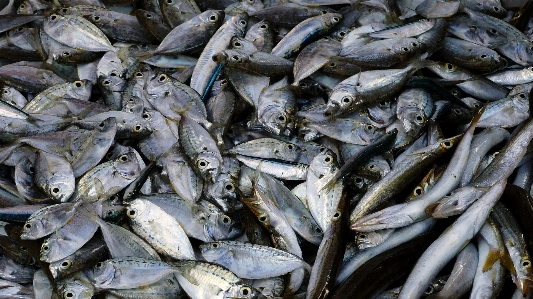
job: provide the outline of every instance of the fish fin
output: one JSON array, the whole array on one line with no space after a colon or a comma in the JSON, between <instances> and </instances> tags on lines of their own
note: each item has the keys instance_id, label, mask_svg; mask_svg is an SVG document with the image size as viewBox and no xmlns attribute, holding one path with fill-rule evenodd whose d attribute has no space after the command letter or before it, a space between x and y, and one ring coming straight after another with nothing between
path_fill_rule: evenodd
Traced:
<instances>
[{"instance_id":1,"label":"fish fin","mask_svg":"<svg viewBox=\"0 0 533 299\"><path fill-rule=\"evenodd\" d=\"M435 210L439 205L438 201L437 203L432 204L426 207L425 212L426 214L431 215L433 214Z\"/></svg>"},{"instance_id":2,"label":"fish fin","mask_svg":"<svg viewBox=\"0 0 533 299\"><path fill-rule=\"evenodd\" d=\"M483 266L482 271L485 272L491 269L494 264L497 261L501 259L501 253L499 250L491 248L488 253L487 258Z\"/></svg>"},{"instance_id":3,"label":"fish fin","mask_svg":"<svg viewBox=\"0 0 533 299\"><path fill-rule=\"evenodd\" d=\"M506 248L505 248L503 252L500 251L500 261L503 267L508 270L512 275L516 276L517 271L516 270L513 263L509 253Z\"/></svg>"}]
</instances>

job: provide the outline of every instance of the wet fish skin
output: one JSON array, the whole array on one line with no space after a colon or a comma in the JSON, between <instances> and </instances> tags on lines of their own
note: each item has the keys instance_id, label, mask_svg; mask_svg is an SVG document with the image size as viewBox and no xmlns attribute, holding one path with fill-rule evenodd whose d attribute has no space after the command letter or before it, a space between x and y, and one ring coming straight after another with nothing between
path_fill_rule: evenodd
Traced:
<instances>
[{"instance_id":1,"label":"wet fish skin","mask_svg":"<svg viewBox=\"0 0 533 299\"><path fill-rule=\"evenodd\" d=\"M328 13L310 18L302 22L292 29L272 50L272 54L278 56L285 58L289 58L290 57L318 37L318 36L323 35L330 31L334 26L342 20L342 15L334 13Z\"/></svg>"},{"instance_id":2,"label":"wet fish skin","mask_svg":"<svg viewBox=\"0 0 533 299\"><path fill-rule=\"evenodd\" d=\"M463 214L458 219L454 224L435 241L428 248L420 258L408 278L402 289L398 298L400 299L420 297L430 280L437 275L447 262L461 250L465 245L469 241L476 235L487 218L490 211L503 192L507 180L504 180L494 185L482 198L473 205Z\"/></svg>"},{"instance_id":3,"label":"wet fish skin","mask_svg":"<svg viewBox=\"0 0 533 299\"><path fill-rule=\"evenodd\" d=\"M197 91L202 96L206 93L206 89L209 81L213 75L217 66L216 62L211 59L213 55L228 48L230 41L233 36L238 36L242 37L244 35L244 31L247 25L247 16L241 14L233 17L224 23L214 34L207 44L199 57L199 61L192 74L190 87Z\"/></svg>"}]
</instances>

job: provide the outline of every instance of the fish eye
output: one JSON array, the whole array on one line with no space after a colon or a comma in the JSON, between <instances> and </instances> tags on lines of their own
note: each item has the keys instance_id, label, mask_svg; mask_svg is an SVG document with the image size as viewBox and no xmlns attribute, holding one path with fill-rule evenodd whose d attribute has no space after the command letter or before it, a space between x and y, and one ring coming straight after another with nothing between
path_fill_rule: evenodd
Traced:
<instances>
[{"instance_id":1,"label":"fish eye","mask_svg":"<svg viewBox=\"0 0 533 299\"><path fill-rule=\"evenodd\" d=\"M115 77L118 76L116 72L115 73L114 71L110 73L110 77L111 76Z\"/></svg>"},{"instance_id":2,"label":"fish eye","mask_svg":"<svg viewBox=\"0 0 533 299\"><path fill-rule=\"evenodd\" d=\"M368 124L366 128L368 129L366 130L371 130L375 127L372 125Z\"/></svg>"},{"instance_id":3,"label":"fish eye","mask_svg":"<svg viewBox=\"0 0 533 299\"><path fill-rule=\"evenodd\" d=\"M335 62L331 62L329 65L331 66L329 67L335 67L336 65L336 63Z\"/></svg>"},{"instance_id":4,"label":"fish eye","mask_svg":"<svg viewBox=\"0 0 533 299\"><path fill-rule=\"evenodd\" d=\"M442 147L447 148L451 148L452 146L452 142L448 141L444 141L446 142L442 142L441 145Z\"/></svg>"},{"instance_id":5,"label":"fish eye","mask_svg":"<svg viewBox=\"0 0 533 299\"><path fill-rule=\"evenodd\" d=\"M219 247L218 243L213 243L212 246L214 248L218 248Z\"/></svg>"},{"instance_id":6,"label":"fish eye","mask_svg":"<svg viewBox=\"0 0 533 299\"><path fill-rule=\"evenodd\" d=\"M247 22L245 20L241 20L240 22L239 20L239 24L243 27L247 25Z\"/></svg>"},{"instance_id":7,"label":"fish eye","mask_svg":"<svg viewBox=\"0 0 533 299\"><path fill-rule=\"evenodd\" d=\"M50 18L52 21L56 20L58 16L54 14L50 16ZM26 6L23 4L19 7L23 8Z\"/></svg>"},{"instance_id":8,"label":"fish eye","mask_svg":"<svg viewBox=\"0 0 533 299\"><path fill-rule=\"evenodd\" d=\"M524 93L520 93L517 95L521 98L526 98L526 95Z\"/></svg>"},{"instance_id":9,"label":"fish eye","mask_svg":"<svg viewBox=\"0 0 533 299\"><path fill-rule=\"evenodd\" d=\"M129 160L128 155L124 154L125 155L121 155L119 158L119 160L123 162L127 162Z\"/></svg>"},{"instance_id":10,"label":"fish eye","mask_svg":"<svg viewBox=\"0 0 533 299\"><path fill-rule=\"evenodd\" d=\"M363 181L364 180L360 177L356 177L355 180L356 183L362 183Z\"/></svg>"},{"instance_id":11,"label":"fish eye","mask_svg":"<svg viewBox=\"0 0 533 299\"><path fill-rule=\"evenodd\" d=\"M222 217L222 221L224 224L228 224L231 223L231 218L229 216L225 215L223 215Z\"/></svg>"},{"instance_id":12,"label":"fish eye","mask_svg":"<svg viewBox=\"0 0 533 299\"><path fill-rule=\"evenodd\" d=\"M67 8L63 8L61 11L64 13L67 13L68 11L68 9Z\"/></svg>"},{"instance_id":13,"label":"fish eye","mask_svg":"<svg viewBox=\"0 0 533 299\"><path fill-rule=\"evenodd\" d=\"M249 287L242 287L240 290L240 294L243 296L247 296L251 294L252 292L251 288Z\"/></svg>"},{"instance_id":14,"label":"fish eye","mask_svg":"<svg viewBox=\"0 0 533 299\"><path fill-rule=\"evenodd\" d=\"M237 61L237 62L241 61L240 57L236 55L234 55L233 57L232 55L232 60Z\"/></svg>"},{"instance_id":15,"label":"fish eye","mask_svg":"<svg viewBox=\"0 0 533 299\"><path fill-rule=\"evenodd\" d=\"M346 96L342 98L342 102L346 104L350 104L353 100L354 99L350 96Z\"/></svg>"},{"instance_id":16,"label":"fish eye","mask_svg":"<svg viewBox=\"0 0 533 299\"><path fill-rule=\"evenodd\" d=\"M69 260L67 260L63 261L60 265L61 270L62 269L66 269L70 267L72 264L73 263Z\"/></svg>"},{"instance_id":17,"label":"fish eye","mask_svg":"<svg viewBox=\"0 0 533 299\"><path fill-rule=\"evenodd\" d=\"M340 37L345 37L346 36L346 32L344 31L340 31L337 35Z\"/></svg>"},{"instance_id":18,"label":"fish eye","mask_svg":"<svg viewBox=\"0 0 533 299\"><path fill-rule=\"evenodd\" d=\"M332 19L333 23L337 23L341 20L337 17L333 17Z\"/></svg>"},{"instance_id":19,"label":"fish eye","mask_svg":"<svg viewBox=\"0 0 533 299\"><path fill-rule=\"evenodd\" d=\"M166 0L167 5L168 4L172 4L174 2L171 0Z\"/></svg>"},{"instance_id":20,"label":"fish eye","mask_svg":"<svg viewBox=\"0 0 533 299\"><path fill-rule=\"evenodd\" d=\"M206 168L209 164L209 162L205 160L199 160L197 163L198 167L201 169L202 169Z\"/></svg>"},{"instance_id":21,"label":"fish eye","mask_svg":"<svg viewBox=\"0 0 533 299\"><path fill-rule=\"evenodd\" d=\"M213 22L217 21L218 20L218 16L214 14L210 16L209 15L209 20Z\"/></svg>"},{"instance_id":22,"label":"fish eye","mask_svg":"<svg viewBox=\"0 0 533 299\"><path fill-rule=\"evenodd\" d=\"M105 123L103 122L102 121L99 125L99 128L104 128L105 127Z\"/></svg>"},{"instance_id":23,"label":"fish eye","mask_svg":"<svg viewBox=\"0 0 533 299\"><path fill-rule=\"evenodd\" d=\"M235 47L242 47L242 44L240 42L236 41L233 43L234 48ZM236 57L238 56L233 56Z\"/></svg>"},{"instance_id":24,"label":"fish eye","mask_svg":"<svg viewBox=\"0 0 533 299\"><path fill-rule=\"evenodd\" d=\"M431 284L426 291L425 290L424 294L428 295L433 293L434 292L434 288Z\"/></svg>"},{"instance_id":25,"label":"fish eye","mask_svg":"<svg viewBox=\"0 0 533 299\"><path fill-rule=\"evenodd\" d=\"M496 34L497 32L497 30L496 30L492 28L492 29L489 30L490 33Z\"/></svg>"},{"instance_id":26,"label":"fish eye","mask_svg":"<svg viewBox=\"0 0 533 299\"><path fill-rule=\"evenodd\" d=\"M100 21L101 18L99 16L95 16L94 15L93 20L97 22Z\"/></svg>"},{"instance_id":27,"label":"fish eye","mask_svg":"<svg viewBox=\"0 0 533 299\"><path fill-rule=\"evenodd\" d=\"M100 268L104 266L104 263L102 262L98 262L95 266L96 268Z\"/></svg>"},{"instance_id":28,"label":"fish eye","mask_svg":"<svg viewBox=\"0 0 533 299\"><path fill-rule=\"evenodd\" d=\"M421 122L423 121L423 117L420 115L418 115L415 117L416 121Z\"/></svg>"},{"instance_id":29,"label":"fish eye","mask_svg":"<svg viewBox=\"0 0 533 299\"><path fill-rule=\"evenodd\" d=\"M418 45L418 43L414 42L412 42L411 45L413 47L417 47Z\"/></svg>"},{"instance_id":30,"label":"fish eye","mask_svg":"<svg viewBox=\"0 0 533 299\"><path fill-rule=\"evenodd\" d=\"M417 195L421 195L423 190L422 191L422 187L419 186L415 188L414 193Z\"/></svg>"},{"instance_id":31,"label":"fish eye","mask_svg":"<svg viewBox=\"0 0 533 299\"><path fill-rule=\"evenodd\" d=\"M364 234L360 234L359 237L361 239L366 239L367 236Z\"/></svg>"},{"instance_id":32,"label":"fish eye","mask_svg":"<svg viewBox=\"0 0 533 299\"><path fill-rule=\"evenodd\" d=\"M159 76L158 80L159 82L163 82L168 78L166 74L163 74Z\"/></svg>"},{"instance_id":33,"label":"fish eye","mask_svg":"<svg viewBox=\"0 0 533 299\"><path fill-rule=\"evenodd\" d=\"M22 29L24 28L20 27L16 29L17 32L21 32L24 30ZM21 4L21 6L22 6L22 5Z\"/></svg>"},{"instance_id":34,"label":"fish eye","mask_svg":"<svg viewBox=\"0 0 533 299\"><path fill-rule=\"evenodd\" d=\"M136 217L137 213L138 212L134 209L129 209L127 213L128 217L132 218L132 219Z\"/></svg>"},{"instance_id":35,"label":"fish eye","mask_svg":"<svg viewBox=\"0 0 533 299\"><path fill-rule=\"evenodd\" d=\"M339 218L341 216L341 212L337 211L333 216L333 218Z\"/></svg>"},{"instance_id":36,"label":"fish eye","mask_svg":"<svg viewBox=\"0 0 533 299\"><path fill-rule=\"evenodd\" d=\"M61 189L58 187L52 187L50 191L52 195L56 195L60 193Z\"/></svg>"},{"instance_id":37,"label":"fish eye","mask_svg":"<svg viewBox=\"0 0 533 299\"><path fill-rule=\"evenodd\" d=\"M409 51L409 48L405 47L404 48L403 46L402 51L407 52Z\"/></svg>"},{"instance_id":38,"label":"fish eye","mask_svg":"<svg viewBox=\"0 0 533 299\"><path fill-rule=\"evenodd\" d=\"M229 191L233 191L234 188L233 185L229 184L228 183L225 187L226 190Z\"/></svg>"},{"instance_id":39,"label":"fish eye","mask_svg":"<svg viewBox=\"0 0 533 299\"><path fill-rule=\"evenodd\" d=\"M321 228L317 226L315 229L316 232L318 233L322 233L322 232Z\"/></svg>"},{"instance_id":40,"label":"fish eye","mask_svg":"<svg viewBox=\"0 0 533 299\"><path fill-rule=\"evenodd\" d=\"M49 250L49 246L45 243L43 244L41 249L44 251L48 251Z\"/></svg>"},{"instance_id":41,"label":"fish eye","mask_svg":"<svg viewBox=\"0 0 533 299\"><path fill-rule=\"evenodd\" d=\"M107 80L105 80L101 83L106 86L110 85L111 83L111 81L106 79Z\"/></svg>"},{"instance_id":42,"label":"fish eye","mask_svg":"<svg viewBox=\"0 0 533 299\"><path fill-rule=\"evenodd\" d=\"M68 291L69 292L65 293L65 297L69 298L73 298L74 296L74 294L72 292Z\"/></svg>"},{"instance_id":43,"label":"fish eye","mask_svg":"<svg viewBox=\"0 0 533 299\"><path fill-rule=\"evenodd\" d=\"M325 157L324 161L327 163L329 163L333 161L332 157L329 155Z\"/></svg>"},{"instance_id":44,"label":"fish eye","mask_svg":"<svg viewBox=\"0 0 533 299\"><path fill-rule=\"evenodd\" d=\"M4 94L9 94L9 90L5 89L3 91Z\"/></svg>"},{"instance_id":45,"label":"fish eye","mask_svg":"<svg viewBox=\"0 0 533 299\"><path fill-rule=\"evenodd\" d=\"M453 64L447 63L446 64L446 68L449 70L453 70L455 68Z\"/></svg>"},{"instance_id":46,"label":"fish eye","mask_svg":"<svg viewBox=\"0 0 533 299\"><path fill-rule=\"evenodd\" d=\"M154 17L151 15L153 14L148 13L147 14L146 12L145 17L150 18Z\"/></svg>"},{"instance_id":47,"label":"fish eye","mask_svg":"<svg viewBox=\"0 0 533 299\"><path fill-rule=\"evenodd\" d=\"M263 24L259 27L262 29L268 29L268 25L267 24Z\"/></svg>"},{"instance_id":48,"label":"fish eye","mask_svg":"<svg viewBox=\"0 0 533 299\"><path fill-rule=\"evenodd\" d=\"M279 115L277 119L282 122L286 121L286 120L285 116L281 115L280 116Z\"/></svg>"},{"instance_id":49,"label":"fish eye","mask_svg":"<svg viewBox=\"0 0 533 299\"><path fill-rule=\"evenodd\" d=\"M488 57L489 56L485 54L481 54L480 57L480 58L484 59Z\"/></svg>"},{"instance_id":50,"label":"fish eye","mask_svg":"<svg viewBox=\"0 0 533 299\"><path fill-rule=\"evenodd\" d=\"M81 81L75 81L74 83L75 87L79 88L83 86L82 85Z\"/></svg>"},{"instance_id":51,"label":"fish eye","mask_svg":"<svg viewBox=\"0 0 533 299\"><path fill-rule=\"evenodd\" d=\"M500 8L495 6L494 5L493 9L495 12L499 12L500 10Z\"/></svg>"},{"instance_id":52,"label":"fish eye","mask_svg":"<svg viewBox=\"0 0 533 299\"><path fill-rule=\"evenodd\" d=\"M150 118L150 114L147 112L143 113L143 117L142 115L143 118L148 120Z\"/></svg>"},{"instance_id":53,"label":"fish eye","mask_svg":"<svg viewBox=\"0 0 533 299\"><path fill-rule=\"evenodd\" d=\"M265 221L269 218L265 215L263 215L258 218L260 222L267 222Z\"/></svg>"},{"instance_id":54,"label":"fish eye","mask_svg":"<svg viewBox=\"0 0 533 299\"><path fill-rule=\"evenodd\" d=\"M527 268L530 267L531 264L529 260L524 260L521 265L522 265L523 268Z\"/></svg>"},{"instance_id":55,"label":"fish eye","mask_svg":"<svg viewBox=\"0 0 533 299\"><path fill-rule=\"evenodd\" d=\"M141 131L142 127L141 125L135 125L133 129L134 132L138 132Z\"/></svg>"},{"instance_id":56,"label":"fish eye","mask_svg":"<svg viewBox=\"0 0 533 299\"><path fill-rule=\"evenodd\" d=\"M291 144L288 144L287 147L290 151L291 150L295 147Z\"/></svg>"},{"instance_id":57,"label":"fish eye","mask_svg":"<svg viewBox=\"0 0 533 299\"><path fill-rule=\"evenodd\" d=\"M137 77L143 77L143 73L141 72L136 72L135 75Z\"/></svg>"},{"instance_id":58,"label":"fish eye","mask_svg":"<svg viewBox=\"0 0 533 299\"><path fill-rule=\"evenodd\" d=\"M32 228L32 224L30 223L26 223L24 226L24 228L29 229L31 229Z\"/></svg>"}]
</instances>

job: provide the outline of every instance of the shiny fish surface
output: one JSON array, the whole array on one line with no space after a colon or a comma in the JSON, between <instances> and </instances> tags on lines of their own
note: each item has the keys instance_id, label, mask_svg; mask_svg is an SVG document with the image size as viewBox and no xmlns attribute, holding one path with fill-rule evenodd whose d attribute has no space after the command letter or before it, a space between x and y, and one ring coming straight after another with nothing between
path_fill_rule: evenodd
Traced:
<instances>
[{"instance_id":1,"label":"shiny fish surface","mask_svg":"<svg viewBox=\"0 0 533 299\"><path fill-rule=\"evenodd\" d=\"M142 0L5 0L0 3L0 298L219 299L252 298L512 298L530 294L533 277L531 266L533 201L531 197L533 124L530 103L533 99L533 1L468 0L362 1L328 0Z\"/></svg>"}]
</instances>

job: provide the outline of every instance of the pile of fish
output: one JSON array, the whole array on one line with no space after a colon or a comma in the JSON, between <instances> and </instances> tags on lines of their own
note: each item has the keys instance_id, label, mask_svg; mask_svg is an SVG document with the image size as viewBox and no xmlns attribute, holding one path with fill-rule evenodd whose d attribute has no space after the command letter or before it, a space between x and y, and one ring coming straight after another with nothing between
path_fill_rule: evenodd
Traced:
<instances>
[{"instance_id":1,"label":"pile of fish","mask_svg":"<svg viewBox=\"0 0 533 299\"><path fill-rule=\"evenodd\" d=\"M195 298L336 298L531 298L533 279L531 253L533 249L533 117L529 114L533 95L533 1L475 0L138 0L0 0L0 298Z\"/></svg>"}]
</instances>

